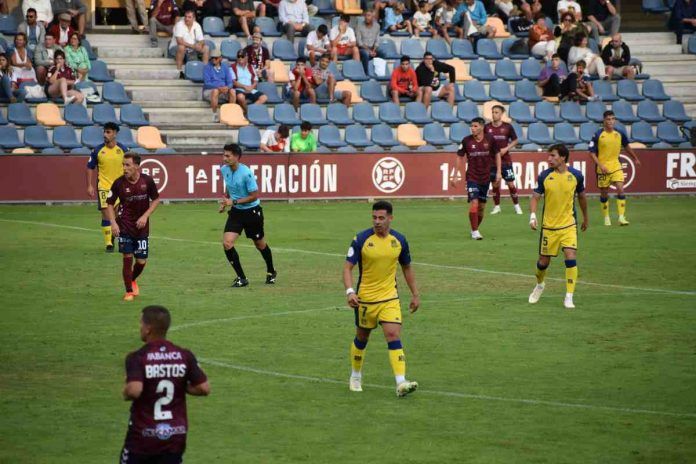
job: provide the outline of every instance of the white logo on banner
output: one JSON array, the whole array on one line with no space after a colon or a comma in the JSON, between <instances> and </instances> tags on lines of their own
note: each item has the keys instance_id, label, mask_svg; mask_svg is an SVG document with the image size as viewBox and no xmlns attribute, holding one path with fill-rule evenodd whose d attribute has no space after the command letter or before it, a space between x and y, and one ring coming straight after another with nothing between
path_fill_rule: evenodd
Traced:
<instances>
[{"instance_id":1,"label":"white logo on banner","mask_svg":"<svg viewBox=\"0 0 696 464\"><path fill-rule=\"evenodd\" d=\"M635 178L636 173L636 169L633 160L626 155L620 154L619 159L622 169L624 173L624 188L627 188L631 185ZM616 189L612 184L610 189Z\"/></svg>"},{"instance_id":2,"label":"white logo on banner","mask_svg":"<svg viewBox=\"0 0 696 464\"><path fill-rule=\"evenodd\" d=\"M405 170L403 164L397 159L390 157L385 157L376 162L373 168L372 175L372 179L374 184L377 189L384 193L392 193L398 190L403 185L405 178Z\"/></svg>"},{"instance_id":3,"label":"white logo on banner","mask_svg":"<svg viewBox=\"0 0 696 464\"><path fill-rule=\"evenodd\" d=\"M153 180L158 189L158 192L161 193L165 188L167 184L168 180L168 175L167 170L163 163L158 160L154 159L146 159L141 162L141 171L146 174L153 178ZM154 165L150 167L147 165Z\"/></svg>"}]
</instances>

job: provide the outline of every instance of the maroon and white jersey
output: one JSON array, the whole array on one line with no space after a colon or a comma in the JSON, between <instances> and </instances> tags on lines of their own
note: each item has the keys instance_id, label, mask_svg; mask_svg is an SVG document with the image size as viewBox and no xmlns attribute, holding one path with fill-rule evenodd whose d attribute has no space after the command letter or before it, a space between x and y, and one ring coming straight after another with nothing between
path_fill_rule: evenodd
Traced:
<instances>
[{"instance_id":1,"label":"maroon and white jersey","mask_svg":"<svg viewBox=\"0 0 696 464\"><path fill-rule=\"evenodd\" d=\"M129 354L126 359L126 382L137 381L143 382L142 394L131 406L129 425L124 447L135 454L183 453L185 449L187 429L186 389L188 384L195 386L208 380L205 374L199 367L195 357L190 351L179 347L168 341L164 340L148 343L138 350Z\"/></svg>"},{"instance_id":2,"label":"maroon and white jersey","mask_svg":"<svg viewBox=\"0 0 696 464\"><path fill-rule=\"evenodd\" d=\"M156 200L159 196L157 188L152 178L147 175L141 173L138 179L135 183L130 182L124 175L114 181L107 199L107 203L114 205L118 199L119 203L117 218L117 223L121 231L122 235L132 238L146 238L149 234L149 218L146 224L142 229L138 229L136 225L137 220L148 210L151 200Z\"/></svg>"},{"instance_id":3,"label":"maroon and white jersey","mask_svg":"<svg viewBox=\"0 0 696 464\"><path fill-rule=\"evenodd\" d=\"M496 151L499 151L510 143L518 138L513 126L508 123L504 122L498 127L496 127L491 123L486 124L484 128L485 133L492 136L496 143ZM502 156L501 163L504 164L512 164L512 160L509 151Z\"/></svg>"},{"instance_id":4,"label":"maroon and white jersey","mask_svg":"<svg viewBox=\"0 0 696 464\"><path fill-rule=\"evenodd\" d=\"M482 140L478 141L471 135L464 137L461 143L461 147L457 153L458 156L467 156L466 182L474 182L478 184L488 184L490 181L490 167L494 165L495 155L497 152L494 139L489 135L484 132Z\"/></svg>"}]
</instances>

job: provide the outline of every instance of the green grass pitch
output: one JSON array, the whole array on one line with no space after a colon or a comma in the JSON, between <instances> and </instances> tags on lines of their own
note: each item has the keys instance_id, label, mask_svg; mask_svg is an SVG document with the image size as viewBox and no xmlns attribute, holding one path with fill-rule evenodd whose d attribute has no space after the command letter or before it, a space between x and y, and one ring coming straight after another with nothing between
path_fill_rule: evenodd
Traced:
<instances>
[{"instance_id":1,"label":"green grass pitch","mask_svg":"<svg viewBox=\"0 0 696 464\"><path fill-rule=\"evenodd\" d=\"M563 309L563 259L552 261L546 292L537 306L528 305L539 236L528 229L528 216L515 216L507 197L500 216L487 216L481 229L486 240L474 243L469 237L465 202L396 200L394 228L408 236L422 297L422 310L405 318L403 340L407 358L407 377L420 381L420 391L404 399L396 398L384 337L375 332L367 348L363 394L348 392L348 348L353 336L353 313L345 305L341 276L343 257L355 232L370 227L370 206L364 202L265 203L266 229L279 273L277 286L265 286L263 260L247 239L238 248L252 286L244 289L229 288L233 276L219 243L225 218L212 203L162 205L152 218L150 261L139 281L142 295L133 303L123 303L119 254L105 255L95 206L0 206L0 288L3 301L0 320L0 463L115 463L126 431L129 404L120 399L126 353L141 346L138 336L139 309L148 304L164 304L173 312L171 340L194 351L211 380L212 396L189 399L190 430L186 463L692 463L696 461L696 206L693 197L629 198L629 228L602 226L597 199L590 199L591 228L580 237L579 276L574 312ZM400 277L403 308L408 305L408 292Z\"/></svg>"}]
</instances>

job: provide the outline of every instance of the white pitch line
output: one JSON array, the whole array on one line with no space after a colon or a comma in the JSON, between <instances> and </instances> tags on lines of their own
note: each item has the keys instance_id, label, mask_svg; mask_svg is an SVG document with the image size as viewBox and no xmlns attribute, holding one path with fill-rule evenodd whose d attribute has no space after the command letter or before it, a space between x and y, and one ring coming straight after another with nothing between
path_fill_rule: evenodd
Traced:
<instances>
[{"instance_id":1,"label":"white pitch line","mask_svg":"<svg viewBox=\"0 0 696 464\"><path fill-rule=\"evenodd\" d=\"M644 291L656 293L695 296L696 291L674 290L620 285L578 280L578 283L593 286L619 289ZM505 275L515 277L521 277L527 279L531 279L531 274L527 274L505 271L498 271L469 267L418 262L414 261L413 264L423 266L441 269L457 270L498 275ZM87 228L35 221L16 220L8 219L0 219L1 222L27 224L91 232L96 232L96 230ZM274 246L273 251L309 254L333 257L344 257L343 254L291 248L278 247ZM220 242L204 241L152 235L150 238L171 241L212 245L220 245ZM547 277L547 280L565 282L565 279ZM237 246L248 247L254 246L241 244Z\"/></svg>"},{"instance_id":2,"label":"white pitch line","mask_svg":"<svg viewBox=\"0 0 696 464\"><path fill-rule=\"evenodd\" d=\"M419 394L471 399L486 401L493 401L566 408L571 408L634 414L643 414L687 418L696 418L696 413L681 413L635 408L630 408L554 401L519 398L513 398L457 392L422 389L418 389ZM201 363L219 367L268 376L313 382L341 385L345 385L347 381L328 378L285 373L260 369L252 367L237 365L221 361L203 358L198 358ZM364 387L387 390L394 390L394 387L374 384L363 384Z\"/></svg>"}]
</instances>

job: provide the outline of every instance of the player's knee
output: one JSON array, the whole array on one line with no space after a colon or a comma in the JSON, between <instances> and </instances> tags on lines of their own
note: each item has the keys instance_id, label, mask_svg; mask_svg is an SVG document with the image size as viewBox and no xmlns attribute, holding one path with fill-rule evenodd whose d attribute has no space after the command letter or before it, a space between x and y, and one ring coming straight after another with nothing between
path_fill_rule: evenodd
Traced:
<instances>
[{"instance_id":1,"label":"player's knee","mask_svg":"<svg viewBox=\"0 0 696 464\"><path fill-rule=\"evenodd\" d=\"M224 239L223 242L223 246L225 250L231 250L234 246L234 240L230 239Z\"/></svg>"},{"instance_id":2,"label":"player's knee","mask_svg":"<svg viewBox=\"0 0 696 464\"><path fill-rule=\"evenodd\" d=\"M478 211L478 204L477 202L473 202L470 204L469 213L477 213Z\"/></svg>"},{"instance_id":3,"label":"player's knee","mask_svg":"<svg viewBox=\"0 0 696 464\"><path fill-rule=\"evenodd\" d=\"M536 265L538 270L543 270L547 269L549 265L549 261L548 257L540 257Z\"/></svg>"},{"instance_id":4,"label":"player's knee","mask_svg":"<svg viewBox=\"0 0 696 464\"><path fill-rule=\"evenodd\" d=\"M267 245L264 239L259 239L261 240L254 241L255 246L258 250L262 251L263 250L267 247Z\"/></svg>"},{"instance_id":5,"label":"player's knee","mask_svg":"<svg viewBox=\"0 0 696 464\"><path fill-rule=\"evenodd\" d=\"M388 328L390 329L385 329L385 337L389 345L390 349L397 349L395 348L391 348L393 342L398 342L400 346L400 332L399 328Z\"/></svg>"}]
</instances>

